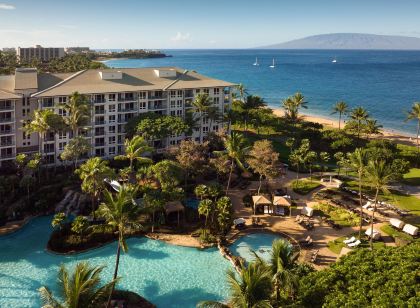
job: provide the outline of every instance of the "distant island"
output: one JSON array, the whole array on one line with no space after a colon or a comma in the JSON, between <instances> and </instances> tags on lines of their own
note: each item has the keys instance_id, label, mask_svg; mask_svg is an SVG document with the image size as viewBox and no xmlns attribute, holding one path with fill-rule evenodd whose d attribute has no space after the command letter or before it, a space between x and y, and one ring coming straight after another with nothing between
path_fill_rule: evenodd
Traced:
<instances>
[{"instance_id":1,"label":"distant island","mask_svg":"<svg viewBox=\"0 0 420 308\"><path fill-rule=\"evenodd\" d=\"M311 36L282 43L259 47L259 49L344 49L389 50L420 50L420 38L415 37L382 35L355 33L334 33L332 34L324 34Z\"/></svg>"},{"instance_id":2,"label":"distant island","mask_svg":"<svg viewBox=\"0 0 420 308\"><path fill-rule=\"evenodd\" d=\"M135 59L158 58L171 57L157 50L132 49L129 50L125 50L120 52L110 51L91 51L87 54L91 60L100 61L119 58Z\"/></svg>"}]
</instances>

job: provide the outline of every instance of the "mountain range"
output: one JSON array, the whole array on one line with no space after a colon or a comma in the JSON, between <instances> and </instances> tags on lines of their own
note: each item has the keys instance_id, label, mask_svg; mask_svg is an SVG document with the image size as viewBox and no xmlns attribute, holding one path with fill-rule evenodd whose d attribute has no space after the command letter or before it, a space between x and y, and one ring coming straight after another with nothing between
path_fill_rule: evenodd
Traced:
<instances>
[{"instance_id":1,"label":"mountain range","mask_svg":"<svg viewBox=\"0 0 420 308\"><path fill-rule=\"evenodd\" d=\"M357 49L380 50L420 50L420 38L415 37L401 36L378 35L374 34L352 33L334 33L330 34L324 34L311 36L286 42L282 43L258 47L261 49Z\"/></svg>"}]
</instances>

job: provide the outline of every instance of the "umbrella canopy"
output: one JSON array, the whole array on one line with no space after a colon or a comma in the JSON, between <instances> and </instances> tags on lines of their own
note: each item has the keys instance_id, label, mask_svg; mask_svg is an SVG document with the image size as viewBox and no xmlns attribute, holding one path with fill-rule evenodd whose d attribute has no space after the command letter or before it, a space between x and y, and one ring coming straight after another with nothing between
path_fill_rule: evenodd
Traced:
<instances>
[{"instance_id":1,"label":"umbrella canopy","mask_svg":"<svg viewBox=\"0 0 420 308\"><path fill-rule=\"evenodd\" d=\"M165 209L166 215L171 214L169 213L184 211L184 207L180 201L170 201L172 202L168 202L165 206Z\"/></svg>"},{"instance_id":2,"label":"umbrella canopy","mask_svg":"<svg viewBox=\"0 0 420 308\"><path fill-rule=\"evenodd\" d=\"M272 203L269 199L264 196L260 195L255 195L257 196L252 196L252 201L253 199L254 206L257 205L271 205Z\"/></svg>"},{"instance_id":3,"label":"umbrella canopy","mask_svg":"<svg viewBox=\"0 0 420 308\"><path fill-rule=\"evenodd\" d=\"M282 196L274 196L273 201L273 205L284 206L291 206L291 204L290 200L289 200Z\"/></svg>"}]
</instances>

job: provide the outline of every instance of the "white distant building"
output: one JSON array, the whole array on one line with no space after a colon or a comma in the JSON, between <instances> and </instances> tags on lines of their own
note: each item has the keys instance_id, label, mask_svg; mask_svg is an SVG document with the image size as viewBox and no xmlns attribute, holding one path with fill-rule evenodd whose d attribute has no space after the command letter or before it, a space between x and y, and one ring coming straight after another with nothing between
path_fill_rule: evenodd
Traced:
<instances>
[{"instance_id":1,"label":"white distant building","mask_svg":"<svg viewBox=\"0 0 420 308\"><path fill-rule=\"evenodd\" d=\"M39 45L34 46L36 47L29 47L25 48L21 47L17 47L16 54L20 62L28 62L28 63L34 59L38 59L43 62L47 62L55 58L61 58L65 56L64 48L60 47L61 48L51 47L43 47Z\"/></svg>"},{"instance_id":2,"label":"white distant building","mask_svg":"<svg viewBox=\"0 0 420 308\"><path fill-rule=\"evenodd\" d=\"M66 54L71 54L86 53L90 52L90 48L88 47L66 47L64 50Z\"/></svg>"},{"instance_id":3,"label":"white distant building","mask_svg":"<svg viewBox=\"0 0 420 308\"><path fill-rule=\"evenodd\" d=\"M50 164L59 163L59 155L72 137L70 132L48 133L39 140L38 134L26 134L22 129L22 123L31 120L34 109L51 109L59 115L65 115L65 110L59 109L58 104L67 101L72 93L76 91L87 96L92 104L91 127L85 136L90 140L92 147L90 155L109 158L122 153L124 149L125 127L128 120L142 113L151 112L168 115L184 117L186 112L191 109L194 98L198 93L207 93L222 115L231 107L231 83L207 77L192 71L187 71L174 67L154 68L88 70L72 73L59 74L37 73L36 69L17 69L15 75L0 76L0 165L4 165L15 158L17 153L34 153L40 148L45 159ZM159 149L177 145L185 138L191 138L200 142L200 129L196 127L191 136L171 136L165 140L156 141L154 145ZM223 122L213 122L204 116L201 120L202 138L209 132L222 130Z\"/></svg>"},{"instance_id":4,"label":"white distant building","mask_svg":"<svg viewBox=\"0 0 420 308\"><path fill-rule=\"evenodd\" d=\"M6 48L2 48L3 53L4 52L11 53L16 53L16 48L12 47L4 47Z\"/></svg>"}]
</instances>

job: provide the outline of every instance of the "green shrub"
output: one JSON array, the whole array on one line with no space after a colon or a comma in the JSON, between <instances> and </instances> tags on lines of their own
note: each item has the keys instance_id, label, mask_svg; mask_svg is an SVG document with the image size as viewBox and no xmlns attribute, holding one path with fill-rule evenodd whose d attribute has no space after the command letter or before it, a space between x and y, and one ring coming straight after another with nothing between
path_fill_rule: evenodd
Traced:
<instances>
[{"instance_id":1,"label":"green shrub","mask_svg":"<svg viewBox=\"0 0 420 308\"><path fill-rule=\"evenodd\" d=\"M321 184L320 183L316 181L302 180L294 180L292 183L292 190L297 193L301 195L305 195L312 191L313 190L321 186Z\"/></svg>"}]
</instances>

